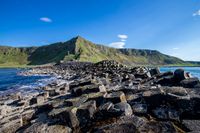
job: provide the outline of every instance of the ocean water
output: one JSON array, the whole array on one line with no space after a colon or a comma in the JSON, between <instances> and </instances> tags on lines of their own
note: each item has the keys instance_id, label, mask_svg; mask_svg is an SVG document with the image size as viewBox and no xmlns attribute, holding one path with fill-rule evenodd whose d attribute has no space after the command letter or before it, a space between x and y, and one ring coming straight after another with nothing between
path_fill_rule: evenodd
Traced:
<instances>
[{"instance_id":1,"label":"ocean water","mask_svg":"<svg viewBox=\"0 0 200 133\"><path fill-rule=\"evenodd\" d=\"M200 67L161 67L160 70L162 72L170 71L174 71L179 68L181 68L185 70L186 72L190 72L193 77L198 77L200 80Z\"/></svg>"},{"instance_id":2,"label":"ocean water","mask_svg":"<svg viewBox=\"0 0 200 133\"><path fill-rule=\"evenodd\" d=\"M37 88L44 86L49 83L54 81L55 79L55 77L45 76L23 76L18 74L19 72L23 70L24 69L19 69L1 68L0 71L0 95L9 93L17 91L17 92L26 93L24 94L35 92L41 91Z\"/></svg>"},{"instance_id":3,"label":"ocean water","mask_svg":"<svg viewBox=\"0 0 200 133\"><path fill-rule=\"evenodd\" d=\"M46 85L51 82L55 81L56 79L55 77L47 76L25 76L19 75L17 74L21 71L23 71L23 69L11 69L7 68L3 69L1 67L0 72L0 95L15 92L20 92L26 94L41 91L39 88ZM173 71L179 68L183 68L186 72L190 72L192 75L192 76L200 78L200 67L161 67L160 70L161 72L172 71Z\"/></svg>"}]
</instances>

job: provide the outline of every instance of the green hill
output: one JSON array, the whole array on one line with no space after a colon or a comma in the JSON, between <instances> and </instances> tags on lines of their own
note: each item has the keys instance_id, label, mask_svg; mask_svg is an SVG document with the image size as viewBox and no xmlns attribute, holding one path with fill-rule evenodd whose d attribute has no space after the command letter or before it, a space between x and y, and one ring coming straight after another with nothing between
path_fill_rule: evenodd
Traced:
<instances>
[{"instance_id":1,"label":"green hill","mask_svg":"<svg viewBox=\"0 0 200 133\"><path fill-rule=\"evenodd\" d=\"M66 61L75 60L84 61L97 62L103 60L115 60L121 63L129 65L191 65L192 63L184 61L178 58L163 54L157 51L153 50L126 49L117 49L101 45L95 44L79 36L65 42L60 42L52 44L39 47L17 48L12 47L0 46L0 66L31 65L39 65L51 63L55 63L62 60Z\"/></svg>"}]
</instances>

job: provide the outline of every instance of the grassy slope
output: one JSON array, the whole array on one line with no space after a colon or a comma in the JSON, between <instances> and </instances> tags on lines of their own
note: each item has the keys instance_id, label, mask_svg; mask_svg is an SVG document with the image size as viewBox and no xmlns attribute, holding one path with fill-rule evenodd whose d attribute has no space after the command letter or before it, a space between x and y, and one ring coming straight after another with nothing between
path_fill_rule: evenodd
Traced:
<instances>
[{"instance_id":1,"label":"grassy slope","mask_svg":"<svg viewBox=\"0 0 200 133\"><path fill-rule=\"evenodd\" d=\"M115 60L121 63L129 65L168 65L172 66L172 65L176 66L185 65L189 66L193 66L193 64L186 62L178 58L166 55L154 50L147 50L127 49L116 49L100 45L95 45L91 42L84 39L80 37L76 42L77 49L75 50L78 51L81 53L79 59L81 61L89 61L96 62L107 59L110 60Z\"/></svg>"},{"instance_id":2,"label":"grassy slope","mask_svg":"<svg viewBox=\"0 0 200 133\"><path fill-rule=\"evenodd\" d=\"M28 59L27 61L28 55L27 50L23 48L16 48L8 47L0 46L0 62L1 66L15 66L19 65L17 66L23 65L28 63Z\"/></svg>"},{"instance_id":3,"label":"grassy slope","mask_svg":"<svg viewBox=\"0 0 200 133\"><path fill-rule=\"evenodd\" d=\"M189 62L185 62L175 57L165 55L157 51L153 50L148 50L126 49L117 49L100 45L96 45L91 42L84 39L80 37L76 37L66 42L61 42L39 47L25 48L0 47L0 66L18 66L35 65L39 65L58 62L58 61L63 60L67 61L72 60L88 61L93 62L97 62L103 60L115 60L121 63L129 65L167 65L174 66L172 65L179 66L191 66L196 65Z\"/></svg>"}]
</instances>

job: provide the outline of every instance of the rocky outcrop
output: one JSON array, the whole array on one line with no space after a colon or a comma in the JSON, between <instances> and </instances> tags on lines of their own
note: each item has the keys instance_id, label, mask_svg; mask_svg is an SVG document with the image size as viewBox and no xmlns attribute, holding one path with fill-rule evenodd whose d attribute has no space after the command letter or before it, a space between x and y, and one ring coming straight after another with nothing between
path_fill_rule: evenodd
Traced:
<instances>
[{"instance_id":1,"label":"rocky outcrop","mask_svg":"<svg viewBox=\"0 0 200 133\"><path fill-rule=\"evenodd\" d=\"M126 133L131 132L153 132L157 133L174 132L180 132L199 131L200 105L199 80L191 76L183 70L179 69L173 72L160 73L158 68L137 67L131 68L124 66L114 61L103 61L95 64L89 63L71 62L64 64L58 64L54 66L42 68L36 68L23 72L27 75L38 73L44 74L45 73L54 75L62 79L62 82L55 82L43 87L41 93L38 95L27 98L25 98L19 94L10 94L1 98L0 115L0 132L4 133L9 132L34 132L48 133L59 132L114 132Z\"/></svg>"}]
</instances>

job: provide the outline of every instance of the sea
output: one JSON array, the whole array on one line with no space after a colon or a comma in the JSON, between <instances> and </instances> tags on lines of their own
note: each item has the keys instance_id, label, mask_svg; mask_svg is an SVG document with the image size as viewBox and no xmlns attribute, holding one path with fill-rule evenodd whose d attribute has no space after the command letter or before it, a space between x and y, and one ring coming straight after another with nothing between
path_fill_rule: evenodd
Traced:
<instances>
[{"instance_id":1,"label":"sea","mask_svg":"<svg viewBox=\"0 0 200 133\"><path fill-rule=\"evenodd\" d=\"M51 76L39 75L28 76L24 76L17 74L24 70L24 69L6 68L0 68L0 95L3 95L15 92L20 92L25 94L32 93L40 91L38 88L42 87L56 80L56 78ZM173 71L179 68L183 68L186 72L190 72L192 76L200 78L200 67L161 67L160 70L161 72L172 71Z\"/></svg>"},{"instance_id":2,"label":"sea","mask_svg":"<svg viewBox=\"0 0 200 133\"><path fill-rule=\"evenodd\" d=\"M7 68L0 68L0 95L3 95L16 92L20 92L25 95L32 93L36 93L42 90L37 88L39 88L45 86L51 82L55 81L56 79L55 77L43 75L42 75L24 76L19 74L20 72L24 70L25 69Z\"/></svg>"}]
</instances>

